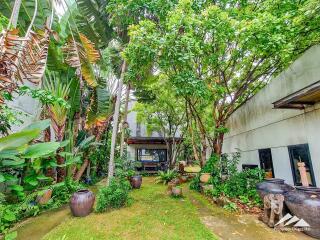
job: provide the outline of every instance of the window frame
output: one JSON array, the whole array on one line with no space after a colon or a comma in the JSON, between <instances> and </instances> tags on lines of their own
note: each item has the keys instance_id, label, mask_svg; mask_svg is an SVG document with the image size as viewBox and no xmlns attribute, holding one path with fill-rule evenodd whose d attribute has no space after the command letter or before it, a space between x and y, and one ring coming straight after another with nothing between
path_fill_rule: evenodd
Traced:
<instances>
[{"instance_id":1,"label":"window frame","mask_svg":"<svg viewBox=\"0 0 320 240\"><path fill-rule=\"evenodd\" d=\"M262 151L264 151L269 150L270 152L271 161L272 173L272 177L275 178L274 168L273 161L272 152L271 148L264 148L262 149L258 149L259 160L260 164L260 168L264 170L262 163L262 159L261 158Z\"/></svg>"},{"instance_id":2,"label":"window frame","mask_svg":"<svg viewBox=\"0 0 320 240\"><path fill-rule=\"evenodd\" d=\"M292 153L293 148L298 147L304 147L307 152L307 154L309 162L310 169L311 181L312 181L311 186L316 187L316 183L314 173L311 156L310 153L309 147L308 143L304 143L306 144L301 144L291 145L287 146L290 160L291 170L292 174L293 182L295 186L299 186L297 182L297 178L296 174L295 169L293 158L293 151Z\"/></svg>"}]
</instances>

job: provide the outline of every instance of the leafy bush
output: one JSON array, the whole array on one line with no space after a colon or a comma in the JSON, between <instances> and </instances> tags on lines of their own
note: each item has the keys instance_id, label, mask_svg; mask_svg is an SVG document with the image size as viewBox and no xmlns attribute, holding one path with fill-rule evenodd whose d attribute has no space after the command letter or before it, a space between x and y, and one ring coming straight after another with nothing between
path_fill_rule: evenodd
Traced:
<instances>
[{"instance_id":1,"label":"leafy bush","mask_svg":"<svg viewBox=\"0 0 320 240\"><path fill-rule=\"evenodd\" d=\"M46 208L56 208L61 206L69 202L72 194L77 191L84 187L83 185L79 183L74 181L70 178L66 178L64 182L59 183L52 186L51 187L53 191L52 193L52 197L48 203Z\"/></svg>"},{"instance_id":2,"label":"leafy bush","mask_svg":"<svg viewBox=\"0 0 320 240\"><path fill-rule=\"evenodd\" d=\"M178 173L174 170L167 169L169 170L165 171L159 171L158 177L155 179L157 183L160 183L167 184L172 180L178 176Z\"/></svg>"},{"instance_id":3,"label":"leafy bush","mask_svg":"<svg viewBox=\"0 0 320 240\"><path fill-rule=\"evenodd\" d=\"M23 201L13 204L7 204L0 194L0 233L6 233L8 229L15 223L25 218L38 215L42 210L46 209L50 209L59 207L69 202L71 195L76 191L83 187L83 186L75 182L70 179L66 179L65 182L59 183L49 187L53 189L52 197L46 205L41 205L37 204L36 200L38 196L43 194L44 190L37 191L27 194Z\"/></svg>"},{"instance_id":4,"label":"leafy bush","mask_svg":"<svg viewBox=\"0 0 320 240\"><path fill-rule=\"evenodd\" d=\"M193 190L200 192L200 174L197 174L197 176L193 178L189 186L190 189Z\"/></svg>"},{"instance_id":5,"label":"leafy bush","mask_svg":"<svg viewBox=\"0 0 320 240\"><path fill-rule=\"evenodd\" d=\"M115 208L119 208L128 204L129 200L129 195L130 185L128 181L123 179L119 179L113 178L108 186L100 188L97 197L96 211L99 212L103 212L109 210L107 209Z\"/></svg>"},{"instance_id":6,"label":"leafy bush","mask_svg":"<svg viewBox=\"0 0 320 240\"><path fill-rule=\"evenodd\" d=\"M213 185L213 188L208 194L215 197L225 196L229 198L235 198L239 199L242 203L250 206L255 205L261 204L261 200L256 190L256 184L263 180L264 174L263 170L259 169L250 169L239 172L237 170L237 165L239 161L240 154L236 153L229 157L226 155L221 156L221 160L216 156L211 157L207 162L203 168L201 172L211 173L212 176L209 183ZM189 188L200 192L200 173L192 181ZM226 179L222 179L222 175L226 175Z\"/></svg>"}]
</instances>

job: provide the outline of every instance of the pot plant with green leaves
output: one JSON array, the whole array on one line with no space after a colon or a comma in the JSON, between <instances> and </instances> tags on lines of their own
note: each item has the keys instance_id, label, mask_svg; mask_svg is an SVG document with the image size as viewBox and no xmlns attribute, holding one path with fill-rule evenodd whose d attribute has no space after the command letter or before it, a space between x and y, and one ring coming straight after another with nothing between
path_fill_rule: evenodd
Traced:
<instances>
[{"instance_id":1,"label":"pot plant with green leaves","mask_svg":"<svg viewBox=\"0 0 320 240\"><path fill-rule=\"evenodd\" d=\"M174 170L167 169L169 170L165 171L159 171L159 173L155 180L156 180L156 183L162 183L166 185L167 184L174 179L178 177L178 173Z\"/></svg>"}]
</instances>

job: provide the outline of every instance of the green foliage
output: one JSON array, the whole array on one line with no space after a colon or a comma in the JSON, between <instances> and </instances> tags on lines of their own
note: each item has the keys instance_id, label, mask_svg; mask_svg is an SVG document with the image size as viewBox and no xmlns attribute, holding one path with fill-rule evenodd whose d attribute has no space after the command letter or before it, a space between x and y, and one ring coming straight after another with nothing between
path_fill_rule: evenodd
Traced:
<instances>
[{"instance_id":1,"label":"green foliage","mask_svg":"<svg viewBox=\"0 0 320 240\"><path fill-rule=\"evenodd\" d=\"M200 178L200 174L197 174L191 181L189 187L192 191L193 190L200 192L201 188L200 190L200 182L201 184Z\"/></svg>"},{"instance_id":2,"label":"green foliage","mask_svg":"<svg viewBox=\"0 0 320 240\"><path fill-rule=\"evenodd\" d=\"M108 186L100 188L97 197L96 211L99 212L104 212L112 208L119 208L128 204L129 202L129 195L130 185L128 181L122 178L121 179L113 178Z\"/></svg>"},{"instance_id":3,"label":"green foliage","mask_svg":"<svg viewBox=\"0 0 320 240\"><path fill-rule=\"evenodd\" d=\"M214 174L214 173L216 170L218 166L217 167L218 160L219 162L219 157L216 155L212 155L206 162L204 166L202 167L201 172L202 173L207 173Z\"/></svg>"},{"instance_id":4,"label":"green foliage","mask_svg":"<svg viewBox=\"0 0 320 240\"><path fill-rule=\"evenodd\" d=\"M24 114L20 111L13 109L6 105L0 105L0 134L5 135L7 135L9 130L10 130L12 125L16 125L18 126L23 123L22 119L21 118Z\"/></svg>"},{"instance_id":5,"label":"green foliage","mask_svg":"<svg viewBox=\"0 0 320 240\"><path fill-rule=\"evenodd\" d=\"M238 208L236 204L232 202L230 202L224 206L222 207L225 209L229 211L236 211Z\"/></svg>"},{"instance_id":6,"label":"green foliage","mask_svg":"<svg viewBox=\"0 0 320 240\"><path fill-rule=\"evenodd\" d=\"M48 203L48 208L57 208L69 202L72 194L77 191L85 187L81 184L72 180L71 178L66 178L64 182L59 183L52 186L53 191L51 200Z\"/></svg>"},{"instance_id":7,"label":"green foliage","mask_svg":"<svg viewBox=\"0 0 320 240\"><path fill-rule=\"evenodd\" d=\"M42 89L33 89L27 86L23 86L18 89L18 94L21 96L28 95L32 97L34 99L38 99L41 103L45 105L49 105L58 104L66 108L70 108L70 106L66 100L64 98L53 95L51 91L46 90Z\"/></svg>"},{"instance_id":8,"label":"green foliage","mask_svg":"<svg viewBox=\"0 0 320 240\"><path fill-rule=\"evenodd\" d=\"M53 190L52 197L47 204L41 205L37 204L37 197L42 195L48 188L30 193L25 197L23 201L16 203L12 204L8 204L4 201L0 201L0 233L7 233L9 228L15 223L25 218L38 215L41 211L54 208L60 207L65 204L69 202L72 194L83 187L83 186L75 182L70 179L66 179L66 181L61 183L56 184L48 187Z\"/></svg>"},{"instance_id":9,"label":"green foliage","mask_svg":"<svg viewBox=\"0 0 320 240\"><path fill-rule=\"evenodd\" d=\"M178 176L178 173L174 170L167 169L169 170L165 171L159 171L158 175L155 180L158 183L168 184L169 182Z\"/></svg>"},{"instance_id":10,"label":"green foliage","mask_svg":"<svg viewBox=\"0 0 320 240\"><path fill-rule=\"evenodd\" d=\"M239 172L237 170L237 165L239 161L240 153L236 153L231 156L224 155L220 158L214 155L207 161L201 172L207 173L211 173L212 176L209 183L213 185L213 189L206 193L207 194L216 197L224 196L232 199L235 198L239 199L241 202L250 206L259 205L261 202L260 198L256 190L256 184L262 181L264 177L264 171L260 169L250 169ZM200 173L192 181L189 188L200 192ZM231 208L229 205L227 208Z\"/></svg>"},{"instance_id":11,"label":"green foliage","mask_svg":"<svg viewBox=\"0 0 320 240\"><path fill-rule=\"evenodd\" d=\"M57 142L51 142L32 144L30 142L38 137L41 131L49 127L50 121L44 120L33 123L19 132L11 134L0 139L0 182L7 184L12 193L20 199L25 197L24 190L32 190L51 181L51 178L44 176L43 171L45 167L42 160L54 154L61 145ZM23 169L24 171L24 176L21 180L21 185L18 185L19 180L17 176Z\"/></svg>"}]
</instances>

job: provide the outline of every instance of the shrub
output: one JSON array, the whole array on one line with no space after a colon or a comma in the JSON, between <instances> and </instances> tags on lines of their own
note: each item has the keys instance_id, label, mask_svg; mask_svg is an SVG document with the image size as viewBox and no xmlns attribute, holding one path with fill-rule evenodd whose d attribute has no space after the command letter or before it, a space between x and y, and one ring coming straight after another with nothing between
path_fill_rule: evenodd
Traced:
<instances>
[{"instance_id":1,"label":"shrub","mask_svg":"<svg viewBox=\"0 0 320 240\"><path fill-rule=\"evenodd\" d=\"M160 183L167 184L172 180L178 176L178 173L174 170L167 169L169 170L165 171L160 171L157 178L155 179L157 183Z\"/></svg>"},{"instance_id":2,"label":"shrub","mask_svg":"<svg viewBox=\"0 0 320 240\"><path fill-rule=\"evenodd\" d=\"M200 174L197 174L197 176L193 178L189 186L190 189L193 190L200 192Z\"/></svg>"},{"instance_id":3,"label":"shrub","mask_svg":"<svg viewBox=\"0 0 320 240\"><path fill-rule=\"evenodd\" d=\"M129 200L129 195L130 185L128 181L123 179L119 179L113 178L108 186L100 188L97 197L96 211L99 212L103 212L109 209L114 208L119 208L128 204Z\"/></svg>"}]
</instances>

